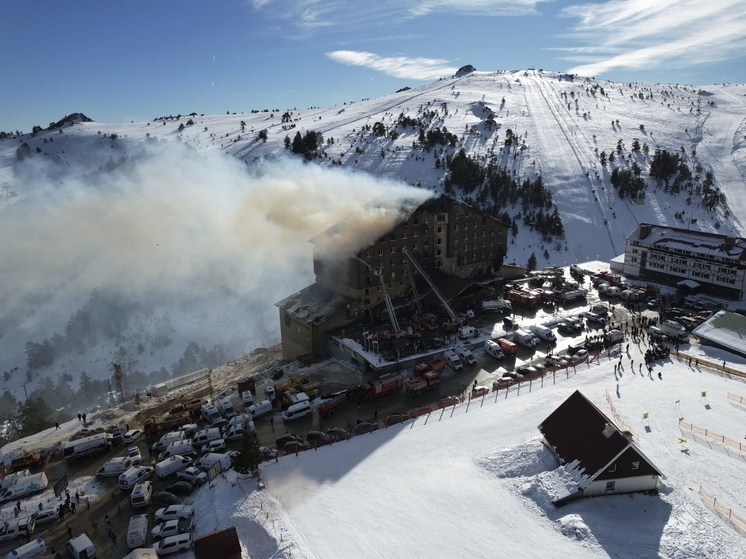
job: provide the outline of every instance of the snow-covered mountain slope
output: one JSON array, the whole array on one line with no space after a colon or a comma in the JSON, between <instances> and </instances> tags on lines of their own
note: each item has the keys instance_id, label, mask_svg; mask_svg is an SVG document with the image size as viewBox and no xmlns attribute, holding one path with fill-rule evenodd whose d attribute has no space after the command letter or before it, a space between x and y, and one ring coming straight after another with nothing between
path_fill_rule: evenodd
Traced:
<instances>
[{"instance_id":1,"label":"snow-covered mountain slope","mask_svg":"<svg viewBox=\"0 0 746 559\"><path fill-rule=\"evenodd\" d=\"M641 221L742 235L746 229L746 204L742 195L746 180L746 85L695 86L623 84L531 70L490 73L477 72L376 98L331 107L293 108L270 107L223 115L175 114L140 123L88 123L79 115L53 128L0 141L0 225L5 242L0 272L6 280L2 298L10 302L0 323L3 369L24 365L23 344L64 332L70 313L81 307L95 287L124 287L131 293L147 291L155 298L179 300L166 310L143 304L125 332L97 353L104 374L119 346L138 359L144 372L170 366L190 339L210 347L230 341L240 351L278 340L274 302L313 281L308 238L353 212L382 188L380 180L408 184L424 192L448 192L514 223L507 259L523 265L535 253L539 266L612 258L622 252L624 238ZM679 156L692 175L676 194L668 193L648 175L657 149ZM621 198L612 183L612 172L638 170L646 189ZM458 180L451 164L460 151L487 178L475 185ZM307 166L293 150L297 135L318 141ZM148 343L162 334L164 323L175 341L168 356ZM539 231L556 208L565 233ZM701 205L706 182L713 191L726 197L708 209ZM67 368L100 368L89 356L68 361ZM533 201L529 193L540 176L543 189Z\"/></svg>"}]
</instances>

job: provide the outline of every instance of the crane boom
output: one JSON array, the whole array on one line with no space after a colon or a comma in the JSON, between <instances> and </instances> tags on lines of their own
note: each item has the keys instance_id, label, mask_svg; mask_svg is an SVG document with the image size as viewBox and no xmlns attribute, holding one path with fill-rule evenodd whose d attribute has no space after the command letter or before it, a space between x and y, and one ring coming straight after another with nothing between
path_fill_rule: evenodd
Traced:
<instances>
[{"instance_id":1,"label":"crane boom","mask_svg":"<svg viewBox=\"0 0 746 559\"><path fill-rule=\"evenodd\" d=\"M416 287L413 275L410 268L408 260L405 259L405 266L408 277L410 281L411 287L414 295L418 313L419 315L423 315L423 309L419 294Z\"/></svg>"},{"instance_id":2,"label":"crane boom","mask_svg":"<svg viewBox=\"0 0 746 559\"><path fill-rule=\"evenodd\" d=\"M375 269L359 257L355 256L355 258L367 266L370 272L371 272L379 278L381 285L387 310L394 330L397 335L401 334L401 329L396 316L392 300L385 286L385 282L381 271Z\"/></svg>"},{"instance_id":3,"label":"crane boom","mask_svg":"<svg viewBox=\"0 0 746 559\"><path fill-rule=\"evenodd\" d=\"M402 249L402 251L409 259L425 279L433 290L433 291L439 299L446 310L452 322L457 323L459 322L458 318L446 299L426 272L414 258L406 249Z\"/></svg>"}]
</instances>

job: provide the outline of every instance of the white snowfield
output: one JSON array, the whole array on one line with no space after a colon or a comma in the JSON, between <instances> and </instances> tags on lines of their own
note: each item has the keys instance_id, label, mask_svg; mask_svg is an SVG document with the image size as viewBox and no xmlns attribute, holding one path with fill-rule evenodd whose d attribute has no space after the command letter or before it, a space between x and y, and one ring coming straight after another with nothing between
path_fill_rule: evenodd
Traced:
<instances>
[{"instance_id":1,"label":"white snowfield","mask_svg":"<svg viewBox=\"0 0 746 559\"><path fill-rule=\"evenodd\" d=\"M679 429L679 418L735 440L743 440L746 407L729 404L728 393L746 396L746 383L676 359L654 365L653 378L632 372L627 356L618 384L612 372L616 358L578 367L577 372L529 392L526 387L486 398L451 410L295 456L261 466L266 488L258 491L253 479L238 477L236 488L222 481L211 491L198 492L197 534L236 524L247 557L254 559L275 557L320 558L588 557L745 558L744 535L706 506L699 494L700 487L718 498L718 502L746 518L746 454ZM613 419L606 397L608 392L618 413L639 438L639 447L666 476L658 496L637 494L581 499L556 509L550 501L575 483L541 443L537 426L573 391L579 390ZM637 369L641 356L633 345L631 355Z\"/></svg>"}]
</instances>

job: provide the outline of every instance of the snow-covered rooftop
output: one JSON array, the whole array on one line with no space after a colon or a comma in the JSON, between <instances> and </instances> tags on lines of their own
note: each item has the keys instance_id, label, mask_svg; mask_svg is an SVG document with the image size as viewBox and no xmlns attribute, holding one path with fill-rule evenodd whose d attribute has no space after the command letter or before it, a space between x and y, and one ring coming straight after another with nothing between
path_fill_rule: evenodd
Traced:
<instances>
[{"instance_id":1,"label":"snow-covered rooftop","mask_svg":"<svg viewBox=\"0 0 746 559\"><path fill-rule=\"evenodd\" d=\"M692 331L700 339L712 344L722 347L740 355L746 356L746 317L740 314L722 310L718 312L709 319Z\"/></svg>"},{"instance_id":2,"label":"snow-covered rooftop","mask_svg":"<svg viewBox=\"0 0 746 559\"><path fill-rule=\"evenodd\" d=\"M721 259L746 260L746 239L738 237L731 237L717 234L649 224L641 224L627 237L627 241L638 241L671 251L681 251L682 253L696 255L712 257Z\"/></svg>"}]
</instances>

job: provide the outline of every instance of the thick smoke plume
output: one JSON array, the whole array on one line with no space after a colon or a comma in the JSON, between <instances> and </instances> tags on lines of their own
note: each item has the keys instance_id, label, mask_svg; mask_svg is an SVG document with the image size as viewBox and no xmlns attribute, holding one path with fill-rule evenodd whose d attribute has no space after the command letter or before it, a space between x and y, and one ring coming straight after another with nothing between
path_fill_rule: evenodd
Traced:
<instances>
[{"instance_id":1,"label":"thick smoke plume","mask_svg":"<svg viewBox=\"0 0 746 559\"><path fill-rule=\"evenodd\" d=\"M154 307L164 304L236 331L257 331L261 336L278 338L276 301L313 282L311 239L342 221L353 223L333 245L324 245L326 255L349 256L384 233L399 219L399 200L425 200L426 192L347 171L326 169L290 160L266 162L250 167L240 161L220 155L198 153L183 145L157 146L111 171L74 179L69 172L62 183L28 185L26 199L2 210L0 225L0 296L5 303L0 311L0 334L17 349L26 340L49 336L54 331L64 332L65 320L95 288L111 288ZM387 210L366 205L375 198L388 201Z\"/></svg>"}]
</instances>

